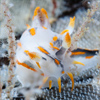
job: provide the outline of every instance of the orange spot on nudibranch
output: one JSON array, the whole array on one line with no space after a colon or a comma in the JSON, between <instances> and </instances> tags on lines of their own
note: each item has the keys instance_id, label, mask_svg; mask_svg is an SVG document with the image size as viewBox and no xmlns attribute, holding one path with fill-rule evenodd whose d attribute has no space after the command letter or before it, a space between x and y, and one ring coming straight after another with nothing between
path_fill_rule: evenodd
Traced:
<instances>
[{"instance_id":1,"label":"orange spot on nudibranch","mask_svg":"<svg viewBox=\"0 0 100 100\"><path fill-rule=\"evenodd\" d=\"M31 27L28 23L27 25L26 23L27 29L31 28Z\"/></svg>"},{"instance_id":2,"label":"orange spot on nudibranch","mask_svg":"<svg viewBox=\"0 0 100 100\"><path fill-rule=\"evenodd\" d=\"M65 30L61 32L60 35L62 35L67 32L69 32L69 30Z\"/></svg>"},{"instance_id":3,"label":"orange spot on nudibranch","mask_svg":"<svg viewBox=\"0 0 100 100\"><path fill-rule=\"evenodd\" d=\"M41 76L44 76L44 73L41 73Z\"/></svg>"},{"instance_id":4,"label":"orange spot on nudibranch","mask_svg":"<svg viewBox=\"0 0 100 100\"><path fill-rule=\"evenodd\" d=\"M37 66L41 69L41 67L39 63L40 62L36 62Z\"/></svg>"},{"instance_id":5,"label":"orange spot on nudibranch","mask_svg":"<svg viewBox=\"0 0 100 100\"><path fill-rule=\"evenodd\" d=\"M58 65L61 63L56 59L54 59L55 63Z\"/></svg>"},{"instance_id":6,"label":"orange spot on nudibranch","mask_svg":"<svg viewBox=\"0 0 100 100\"><path fill-rule=\"evenodd\" d=\"M40 8L41 7L36 7L34 11L34 14L32 20L33 20L36 15L37 17L38 11Z\"/></svg>"},{"instance_id":7,"label":"orange spot on nudibranch","mask_svg":"<svg viewBox=\"0 0 100 100\"><path fill-rule=\"evenodd\" d=\"M35 30L36 29L32 28L28 31L30 31L30 33L32 36L35 35Z\"/></svg>"},{"instance_id":8,"label":"orange spot on nudibranch","mask_svg":"<svg viewBox=\"0 0 100 100\"><path fill-rule=\"evenodd\" d=\"M72 52L71 56L76 55L82 55L86 53L87 52Z\"/></svg>"},{"instance_id":9,"label":"orange spot on nudibranch","mask_svg":"<svg viewBox=\"0 0 100 100\"><path fill-rule=\"evenodd\" d=\"M61 50L57 47L53 46L53 43L51 42L49 43L53 49Z\"/></svg>"},{"instance_id":10,"label":"orange spot on nudibranch","mask_svg":"<svg viewBox=\"0 0 100 100\"><path fill-rule=\"evenodd\" d=\"M59 38L56 36L55 36L53 37L53 41L55 41Z\"/></svg>"},{"instance_id":11,"label":"orange spot on nudibranch","mask_svg":"<svg viewBox=\"0 0 100 100\"><path fill-rule=\"evenodd\" d=\"M40 7L36 7L34 11L34 15L35 17L38 13L38 9L39 11Z\"/></svg>"},{"instance_id":12,"label":"orange spot on nudibranch","mask_svg":"<svg viewBox=\"0 0 100 100\"><path fill-rule=\"evenodd\" d=\"M57 47L53 46L54 49L59 50L61 50Z\"/></svg>"},{"instance_id":13,"label":"orange spot on nudibranch","mask_svg":"<svg viewBox=\"0 0 100 100\"><path fill-rule=\"evenodd\" d=\"M48 20L48 15L46 10L43 8L41 10L42 12L46 17Z\"/></svg>"},{"instance_id":14,"label":"orange spot on nudibranch","mask_svg":"<svg viewBox=\"0 0 100 100\"><path fill-rule=\"evenodd\" d=\"M30 33L32 36L35 35L35 30L36 29L32 28L28 31L30 31Z\"/></svg>"},{"instance_id":15,"label":"orange spot on nudibranch","mask_svg":"<svg viewBox=\"0 0 100 100\"><path fill-rule=\"evenodd\" d=\"M62 75L63 74L66 72L62 71Z\"/></svg>"},{"instance_id":16,"label":"orange spot on nudibranch","mask_svg":"<svg viewBox=\"0 0 100 100\"><path fill-rule=\"evenodd\" d=\"M95 56L87 56L84 58L89 59L90 59L94 57Z\"/></svg>"},{"instance_id":17,"label":"orange spot on nudibranch","mask_svg":"<svg viewBox=\"0 0 100 100\"><path fill-rule=\"evenodd\" d=\"M48 43L52 46L50 47L53 47L53 43L52 42Z\"/></svg>"},{"instance_id":18,"label":"orange spot on nudibranch","mask_svg":"<svg viewBox=\"0 0 100 100\"><path fill-rule=\"evenodd\" d=\"M75 15L72 19L71 17L70 20L69 26L74 27L75 21Z\"/></svg>"},{"instance_id":19,"label":"orange spot on nudibranch","mask_svg":"<svg viewBox=\"0 0 100 100\"><path fill-rule=\"evenodd\" d=\"M32 68L26 64L24 63L22 63L17 60L16 59L16 63L25 67L35 72L37 72L37 70L36 70L33 68Z\"/></svg>"},{"instance_id":20,"label":"orange spot on nudibranch","mask_svg":"<svg viewBox=\"0 0 100 100\"><path fill-rule=\"evenodd\" d=\"M19 42L16 44L20 47L22 47L22 44Z\"/></svg>"},{"instance_id":21,"label":"orange spot on nudibranch","mask_svg":"<svg viewBox=\"0 0 100 100\"><path fill-rule=\"evenodd\" d=\"M27 50L23 51L32 59L39 58L40 60L40 56L36 55L38 54L34 52L31 53Z\"/></svg>"},{"instance_id":22,"label":"orange spot on nudibranch","mask_svg":"<svg viewBox=\"0 0 100 100\"><path fill-rule=\"evenodd\" d=\"M66 42L68 47L72 46L71 45L71 38L68 32L65 36L65 42Z\"/></svg>"},{"instance_id":23,"label":"orange spot on nudibranch","mask_svg":"<svg viewBox=\"0 0 100 100\"><path fill-rule=\"evenodd\" d=\"M48 29L47 28L43 26L44 29Z\"/></svg>"},{"instance_id":24,"label":"orange spot on nudibranch","mask_svg":"<svg viewBox=\"0 0 100 100\"><path fill-rule=\"evenodd\" d=\"M42 52L46 54L49 54L45 49L39 46L38 49Z\"/></svg>"}]
</instances>

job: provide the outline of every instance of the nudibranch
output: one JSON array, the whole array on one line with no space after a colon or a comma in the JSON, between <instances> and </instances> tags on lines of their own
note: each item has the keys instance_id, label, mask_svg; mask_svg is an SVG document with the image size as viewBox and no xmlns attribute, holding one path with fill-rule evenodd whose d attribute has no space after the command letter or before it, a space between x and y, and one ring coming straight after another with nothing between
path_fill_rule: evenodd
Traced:
<instances>
[{"instance_id":1,"label":"nudibranch","mask_svg":"<svg viewBox=\"0 0 100 100\"><path fill-rule=\"evenodd\" d=\"M34 12L34 14L32 20L32 24L31 26L27 24L27 28L21 37L17 44L16 59L16 67L17 73L19 76L19 81L24 85L28 82L33 80L35 82L37 78L42 77L44 77L43 81L43 85L42 83L39 88L41 88L46 81L47 81L49 77L54 77L56 78L58 82L59 92L61 92L61 76L65 75L66 74L69 76L72 82L72 91L74 87L74 82L73 75L70 71L69 67L72 66L74 66L74 64L79 64L83 66L84 66L84 64L80 62L76 61L72 58L72 56L77 55L83 55L86 53L83 49L83 51L73 51L73 53L70 49L72 43L73 44L71 41L71 34L73 33L75 21L75 17L71 18L70 17L70 21L68 27L66 27L66 29L59 34L56 33L52 31L50 25L47 12L46 11L44 8L40 9L40 7L37 7ZM51 89L52 85L52 80L49 80L49 89Z\"/></svg>"}]
</instances>

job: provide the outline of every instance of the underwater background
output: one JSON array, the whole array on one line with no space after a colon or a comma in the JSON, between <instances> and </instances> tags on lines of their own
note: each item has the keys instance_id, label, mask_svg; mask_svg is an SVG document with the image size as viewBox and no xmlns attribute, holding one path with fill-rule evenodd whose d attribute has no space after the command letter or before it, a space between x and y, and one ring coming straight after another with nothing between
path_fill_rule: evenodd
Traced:
<instances>
[{"instance_id":1,"label":"underwater background","mask_svg":"<svg viewBox=\"0 0 100 100\"><path fill-rule=\"evenodd\" d=\"M53 100L100 100L100 52L99 54L100 48L100 1L98 0L46 0L0 0L1 4L0 9L0 58L0 100ZM61 91L61 93L59 93L58 88L58 86L56 82L54 82L54 86L50 89L48 87L48 82L47 82L42 90L39 90L38 87L31 88L29 87L22 87L20 82L18 81L16 72L15 71L16 69L15 62L11 63L12 59L14 59L16 52L17 42L20 38L22 34L27 28L27 24L31 25L34 12L35 8L38 7L45 8L48 14L49 20L51 26L51 30L57 33L60 33L68 26L70 18L75 16L75 27L73 32L71 36L81 30L81 34L82 33L78 39L77 44L77 48L87 49L92 50L96 50L98 51L96 55L91 59L84 59L84 60L79 56L77 56L77 60L78 60L82 62L87 66L83 66L78 69L79 70L73 69L72 71L74 78L74 87L73 91L71 91L72 85L72 83L69 77L67 76L62 77L61 86L62 86ZM8 31L9 31L14 34L9 34L12 36L8 36ZM14 51L10 57L9 56L12 50L13 51ZM10 69L9 65L11 65L12 63L12 69ZM7 26L8 24L9 28L11 25L11 31ZM88 53L92 55L92 52L91 51ZM94 12L92 16L90 12ZM7 17L5 13L7 13L9 17ZM14 46L11 50L10 46ZM12 37L12 41L9 39ZM11 21L8 22L9 18ZM87 20L88 18L88 22L86 22Z\"/></svg>"}]
</instances>

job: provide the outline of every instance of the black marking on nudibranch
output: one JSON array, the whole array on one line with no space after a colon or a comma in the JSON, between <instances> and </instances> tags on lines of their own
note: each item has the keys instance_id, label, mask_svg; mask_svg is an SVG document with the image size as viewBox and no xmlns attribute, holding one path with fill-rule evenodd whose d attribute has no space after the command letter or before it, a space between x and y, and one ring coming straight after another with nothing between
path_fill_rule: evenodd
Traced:
<instances>
[{"instance_id":1,"label":"black marking on nudibranch","mask_svg":"<svg viewBox=\"0 0 100 100\"><path fill-rule=\"evenodd\" d=\"M42 57L43 60L48 60L46 58Z\"/></svg>"},{"instance_id":2,"label":"black marking on nudibranch","mask_svg":"<svg viewBox=\"0 0 100 100\"><path fill-rule=\"evenodd\" d=\"M74 50L73 49L72 53L81 52L85 52L85 54L81 55L82 54L78 55L73 55L70 57L79 57L79 56L83 57L90 56L94 56L98 54L99 52L99 50L91 50L78 48Z\"/></svg>"}]
</instances>

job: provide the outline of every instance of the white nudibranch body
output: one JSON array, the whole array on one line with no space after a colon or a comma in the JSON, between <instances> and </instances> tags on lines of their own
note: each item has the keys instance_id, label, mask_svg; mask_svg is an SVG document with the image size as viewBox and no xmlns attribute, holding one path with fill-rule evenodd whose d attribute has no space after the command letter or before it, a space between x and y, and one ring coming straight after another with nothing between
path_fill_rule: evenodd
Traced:
<instances>
[{"instance_id":1,"label":"white nudibranch body","mask_svg":"<svg viewBox=\"0 0 100 100\"><path fill-rule=\"evenodd\" d=\"M32 24L31 26L27 25L27 29L22 35L19 41L18 42L16 54L16 72L18 76L19 81L23 84L21 85L32 84L37 83L40 87L41 88L46 81L47 81L48 77L53 77L57 78L58 82L59 92L61 92L61 76L65 74L68 74L72 81L72 91L74 87L74 81L72 73L70 73L69 66L73 66L73 64L80 64L84 66L84 64L80 62L75 61L70 57L71 53L70 48L72 43L71 42L71 38L70 36L74 29L75 17L71 18L70 17L70 22L68 26L62 33L58 34L52 31L51 31L47 13L45 9L40 9L40 7L37 7L34 12L34 15L32 20ZM49 88L51 88L52 84L52 80L50 80L49 83ZM43 83L42 84L42 79L43 79ZM44 80L43 78L44 77Z\"/></svg>"}]
</instances>

